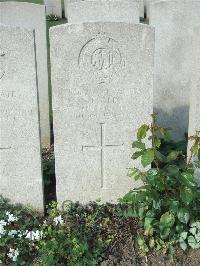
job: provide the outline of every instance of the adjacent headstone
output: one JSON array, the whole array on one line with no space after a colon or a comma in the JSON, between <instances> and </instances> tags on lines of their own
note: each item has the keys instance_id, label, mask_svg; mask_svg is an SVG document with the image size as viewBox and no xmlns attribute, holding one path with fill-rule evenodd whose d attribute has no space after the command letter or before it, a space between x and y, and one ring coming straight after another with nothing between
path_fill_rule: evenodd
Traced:
<instances>
[{"instance_id":1,"label":"adjacent headstone","mask_svg":"<svg viewBox=\"0 0 200 266\"><path fill-rule=\"evenodd\" d=\"M139 23L140 11L139 1L127 0L122 0L124 1L118 0L119 1L113 0L107 0L109 1L101 0L87 0L85 1L77 1L69 2L67 6L68 22L71 23L94 22L118 22Z\"/></svg>"},{"instance_id":2,"label":"adjacent headstone","mask_svg":"<svg viewBox=\"0 0 200 266\"><path fill-rule=\"evenodd\" d=\"M46 7L46 15L50 15L52 14L57 16L61 18L62 16L62 11L61 0L44 0L44 3Z\"/></svg>"},{"instance_id":3,"label":"adjacent headstone","mask_svg":"<svg viewBox=\"0 0 200 266\"><path fill-rule=\"evenodd\" d=\"M153 110L153 70L154 30L148 26L140 24L122 23L90 23L86 24L68 24L55 27L50 30L52 73L54 126L57 187L57 198L60 203L65 200L79 201L83 203L100 198L104 201L115 201L132 187L139 185L133 182L127 176L128 169L133 163L131 159L132 150L131 145L136 135L136 129L145 123L149 123L151 119L150 115ZM139 162L135 166L141 167Z\"/></svg>"},{"instance_id":4,"label":"adjacent headstone","mask_svg":"<svg viewBox=\"0 0 200 266\"><path fill-rule=\"evenodd\" d=\"M200 26L196 28L195 28L194 32L193 53L193 59L194 65L192 75L192 82L190 96L190 104L189 125L189 136L192 136L197 134L200 135ZM197 170L199 184L200 186L200 169ZM189 151L192 143L190 140L189 143Z\"/></svg>"},{"instance_id":5,"label":"adjacent headstone","mask_svg":"<svg viewBox=\"0 0 200 266\"><path fill-rule=\"evenodd\" d=\"M145 9L144 0L139 0L140 8L140 17L143 18L144 18L144 13Z\"/></svg>"},{"instance_id":6,"label":"adjacent headstone","mask_svg":"<svg viewBox=\"0 0 200 266\"><path fill-rule=\"evenodd\" d=\"M176 0L172 1L165 1L157 2L151 6L150 25L155 27L155 69L154 92L154 103L155 111L159 113L160 118L158 122L163 126L170 127L173 129L173 136L175 140L182 139L188 130L189 103L190 87L193 61L192 56L192 47L193 27L200 24L200 1Z\"/></svg>"},{"instance_id":7,"label":"adjacent headstone","mask_svg":"<svg viewBox=\"0 0 200 266\"><path fill-rule=\"evenodd\" d=\"M35 208L39 210L43 210L43 189L41 163L41 153L39 129L39 119L38 104L37 85L34 31L6 26L0 24L0 114L0 195L10 199L12 203L30 204Z\"/></svg>"},{"instance_id":8,"label":"adjacent headstone","mask_svg":"<svg viewBox=\"0 0 200 266\"><path fill-rule=\"evenodd\" d=\"M150 8L151 4L153 4L157 2L166 1L175 1L173 0L144 0L144 9L146 16L147 19L151 18L150 17ZM191 0L187 0L189 1Z\"/></svg>"},{"instance_id":9,"label":"adjacent headstone","mask_svg":"<svg viewBox=\"0 0 200 266\"><path fill-rule=\"evenodd\" d=\"M23 27L32 29L36 29L35 30L36 58L37 64L39 96L40 118L41 134L42 146L49 146L50 142L50 134L49 111L48 81L47 60L47 53L46 30L46 23L45 6L28 3L22 2L0 2L0 23L6 24L6 25Z\"/></svg>"}]
</instances>

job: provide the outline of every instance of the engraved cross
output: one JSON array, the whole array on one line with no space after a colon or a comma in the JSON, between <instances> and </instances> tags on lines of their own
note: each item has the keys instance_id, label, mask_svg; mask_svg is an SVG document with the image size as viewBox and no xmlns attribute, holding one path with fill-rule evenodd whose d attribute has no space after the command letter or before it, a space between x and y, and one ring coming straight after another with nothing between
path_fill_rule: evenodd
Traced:
<instances>
[{"instance_id":1,"label":"engraved cross","mask_svg":"<svg viewBox=\"0 0 200 266\"><path fill-rule=\"evenodd\" d=\"M105 175L104 170L105 172L104 159L104 154L106 149L109 148L121 147L125 144L124 143L120 144L116 144L110 145L105 144L105 125L104 123L100 123L100 145L97 146L97 145L82 146L82 153L85 150L91 149L100 150L101 154L101 184L101 188L103 188L105 183Z\"/></svg>"},{"instance_id":2,"label":"engraved cross","mask_svg":"<svg viewBox=\"0 0 200 266\"><path fill-rule=\"evenodd\" d=\"M1 148L0 146L0 150L8 150L12 148L10 147L8 147L6 148L7 147L3 148L5 147Z\"/></svg>"}]
</instances>

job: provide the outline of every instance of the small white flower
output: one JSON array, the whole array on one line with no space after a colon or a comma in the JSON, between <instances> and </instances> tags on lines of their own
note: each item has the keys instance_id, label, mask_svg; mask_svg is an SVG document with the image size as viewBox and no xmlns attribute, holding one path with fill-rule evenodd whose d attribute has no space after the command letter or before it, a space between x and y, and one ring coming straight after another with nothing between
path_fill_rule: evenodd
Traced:
<instances>
[{"instance_id":1,"label":"small white flower","mask_svg":"<svg viewBox=\"0 0 200 266\"><path fill-rule=\"evenodd\" d=\"M33 241L34 239L32 232L31 230L30 232L28 232L25 238L29 239Z\"/></svg>"},{"instance_id":2,"label":"small white flower","mask_svg":"<svg viewBox=\"0 0 200 266\"><path fill-rule=\"evenodd\" d=\"M15 261L13 262L17 261L17 258L19 254L18 249L15 250L15 249L10 248L9 253L7 253L7 256L11 259L13 260L11 261Z\"/></svg>"},{"instance_id":3,"label":"small white flower","mask_svg":"<svg viewBox=\"0 0 200 266\"><path fill-rule=\"evenodd\" d=\"M11 230L10 232L9 230L8 236L14 237L17 233L17 231L15 230Z\"/></svg>"},{"instance_id":4,"label":"small white flower","mask_svg":"<svg viewBox=\"0 0 200 266\"><path fill-rule=\"evenodd\" d=\"M0 225L0 239L1 237L1 236L5 234L5 231L4 226Z\"/></svg>"},{"instance_id":5,"label":"small white flower","mask_svg":"<svg viewBox=\"0 0 200 266\"><path fill-rule=\"evenodd\" d=\"M58 224L63 225L64 221L61 216L62 215L59 216L54 218L54 223L55 221L56 225L60 225Z\"/></svg>"},{"instance_id":6,"label":"small white flower","mask_svg":"<svg viewBox=\"0 0 200 266\"><path fill-rule=\"evenodd\" d=\"M0 226L6 226L7 224L7 222L3 220L0 220Z\"/></svg>"},{"instance_id":7,"label":"small white flower","mask_svg":"<svg viewBox=\"0 0 200 266\"><path fill-rule=\"evenodd\" d=\"M14 215L9 212L6 212L6 214L8 217L8 223L15 222L13 221L18 221L18 218L14 216Z\"/></svg>"},{"instance_id":8,"label":"small white flower","mask_svg":"<svg viewBox=\"0 0 200 266\"><path fill-rule=\"evenodd\" d=\"M36 240L40 240L42 238L43 234L43 232L38 230L35 231L37 232L32 231L28 232L25 238L30 239L32 241Z\"/></svg>"},{"instance_id":9,"label":"small white flower","mask_svg":"<svg viewBox=\"0 0 200 266\"><path fill-rule=\"evenodd\" d=\"M38 230L35 232L33 232L35 240L40 240L42 238L43 234L43 232Z\"/></svg>"}]
</instances>

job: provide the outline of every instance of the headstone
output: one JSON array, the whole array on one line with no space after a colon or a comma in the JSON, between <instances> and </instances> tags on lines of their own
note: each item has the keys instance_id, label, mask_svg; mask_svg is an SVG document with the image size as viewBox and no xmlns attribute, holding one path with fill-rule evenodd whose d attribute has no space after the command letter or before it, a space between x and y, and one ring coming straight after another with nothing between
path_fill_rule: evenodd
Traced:
<instances>
[{"instance_id":1,"label":"headstone","mask_svg":"<svg viewBox=\"0 0 200 266\"><path fill-rule=\"evenodd\" d=\"M50 134L49 111L48 81L47 58L46 26L45 6L28 3L22 2L0 2L0 23L6 24L6 25L23 27L33 29L35 30L36 59L37 63L38 82L39 96L40 119L41 133L42 146L49 146L50 142Z\"/></svg>"},{"instance_id":2,"label":"headstone","mask_svg":"<svg viewBox=\"0 0 200 266\"><path fill-rule=\"evenodd\" d=\"M184 139L184 135L188 130L189 103L190 87L192 72L192 67L193 63L192 56L192 46L193 26L200 24L200 1L175 0L173 1L163 1L152 4L151 8L150 25L155 27L155 68L154 91L154 103L155 111L159 113L159 118L158 122L163 126L170 127L173 129L173 138L176 140Z\"/></svg>"},{"instance_id":3,"label":"headstone","mask_svg":"<svg viewBox=\"0 0 200 266\"><path fill-rule=\"evenodd\" d=\"M1 24L0 25L0 114L0 195L11 200L12 203L30 204L35 208L39 210L43 210L43 189L41 165L41 153L39 129L39 115L38 108L37 83L35 53L35 45L34 32L31 30L27 30L20 28L15 28Z\"/></svg>"},{"instance_id":4,"label":"headstone","mask_svg":"<svg viewBox=\"0 0 200 266\"><path fill-rule=\"evenodd\" d=\"M150 17L150 9L151 5L157 2L166 1L175 1L173 0L144 0L144 9L146 14L146 18L149 19ZM189 1L191 0L187 0Z\"/></svg>"},{"instance_id":5,"label":"headstone","mask_svg":"<svg viewBox=\"0 0 200 266\"><path fill-rule=\"evenodd\" d=\"M139 0L140 8L140 17L143 18L144 18L144 10L145 12L144 0Z\"/></svg>"},{"instance_id":6,"label":"headstone","mask_svg":"<svg viewBox=\"0 0 200 266\"><path fill-rule=\"evenodd\" d=\"M140 11L139 1L127 0L120 1L112 0L107 1L103 0L87 0L85 1L77 1L69 2L67 6L68 22L71 23L94 22L118 22L139 23Z\"/></svg>"},{"instance_id":7,"label":"headstone","mask_svg":"<svg viewBox=\"0 0 200 266\"><path fill-rule=\"evenodd\" d=\"M79 201L83 203L100 198L104 201L114 201L136 185L127 176L127 170L134 164L130 158L132 153L131 145L136 135L136 129L145 123L149 123L151 119L150 115L153 110L153 64L154 30L145 24L111 23L68 24L52 28L50 32L52 71L53 101L55 148L57 187L57 198L60 203L66 200ZM136 166L141 166L139 162Z\"/></svg>"},{"instance_id":8,"label":"headstone","mask_svg":"<svg viewBox=\"0 0 200 266\"><path fill-rule=\"evenodd\" d=\"M61 0L44 0L44 3L46 7L46 15L50 15L53 14L61 18L62 18L62 11Z\"/></svg>"},{"instance_id":9,"label":"headstone","mask_svg":"<svg viewBox=\"0 0 200 266\"><path fill-rule=\"evenodd\" d=\"M199 26L195 28L194 32L193 53L193 59L194 65L192 75L192 80L190 96L190 104L189 125L189 133L188 131L189 136L192 136L197 134L200 135L200 26ZM200 185L200 169L197 169L199 185ZM190 150L192 142L190 140L189 142L189 149L187 150Z\"/></svg>"}]
</instances>

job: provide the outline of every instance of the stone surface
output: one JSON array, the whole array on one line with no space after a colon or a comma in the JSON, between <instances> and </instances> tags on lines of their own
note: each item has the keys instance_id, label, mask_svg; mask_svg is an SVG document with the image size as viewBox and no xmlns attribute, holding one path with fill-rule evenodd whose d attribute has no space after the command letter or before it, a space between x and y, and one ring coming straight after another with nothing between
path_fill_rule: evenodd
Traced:
<instances>
[{"instance_id":1,"label":"stone surface","mask_svg":"<svg viewBox=\"0 0 200 266\"><path fill-rule=\"evenodd\" d=\"M62 11L61 0L44 0L44 3L46 7L46 15L50 15L52 14L56 15L61 18L62 16Z\"/></svg>"},{"instance_id":2,"label":"stone surface","mask_svg":"<svg viewBox=\"0 0 200 266\"><path fill-rule=\"evenodd\" d=\"M136 129L142 124L151 122L150 114L153 110L153 65L154 33L153 29L145 25L126 23L90 23L86 24L68 24L55 27L50 30L52 69L53 101L55 147L57 186L57 197L59 202L67 200L86 202L100 198L104 201L115 201L136 185L127 175L128 168L133 165L131 158L132 150L131 145L136 135ZM140 167L139 161L135 165Z\"/></svg>"},{"instance_id":3,"label":"stone surface","mask_svg":"<svg viewBox=\"0 0 200 266\"><path fill-rule=\"evenodd\" d=\"M41 134L42 146L49 146L50 142L50 135L49 112L48 82L47 59L46 27L45 6L28 3L20 2L14 2L0 2L0 23L6 24L6 25L23 27L33 29L35 30L36 56L37 64L38 82L39 96L40 116Z\"/></svg>"},{"instance_id":4,"label":"stone surface","mask_svg":"<svg viewBox=\"0 0 200 266\"><path fill-rule=\"evenodd\" d=\"M144 0L139 0L139 4L140 8L139 6L140 13L140 17L144 18L144 12L145 8L144 4Z\"/></svg>"},{"instance_id":5,"label":"stone surface","mask_svg":"<svg viewBox=\"0 0 200 266\"><path fill-rule=\"evenodd\" d=\"M19 28L14 28L0 24L0 114L0 194L9 199L14 203L30 204L35 208L39 210L43 210L43 189L41 163L41 153L39 129L39 115L38 108L37 85L35 54L35 45L34 32L31 30L27 30Z\"/></svg>"},{"instance_id":6,"label":"stone surface","mask_svg":"<svg viewBox=\"0 0 200 266\"><path fill-rule=\"evenodd\" d=\"M146 15L146 18L149 19L150 17L150 11L151 5L157 2L166 1L175 1L173 0L144 0L144 7ZM189 1L191 0L187 0Z\"/></svg>"},{"instance_id":7,"label":"stone surface","mask_svg":"<svg viewBox=\"0 0 200 266\"><path fill-rule=\"evenodd\" d=\"M107 0L109 1L101 0L87 0L85 1L77 1L69 2L67 6L67 10L68 22L71 23L94 22L126 22L139 23L140 11L139 1L127 0L122 1L120 0Z\"/></svg>"},{"instance_id":8,"label":"stone surface","mask_svg":"<svg viewBox=\"0 0 200 266\"><path fill-rule=\"evenodd\" d=\"M153 4L151 10L150 25L155 27L155 69L154 92L154 103L155 111L159 113L159 121L161 125L173 128L173 136L175 140L182 139L188 130L189 103L190 87L193 61L192 58L192 45L193 27L200 24L200 1L175 0L173 1L163 1Z\"/></svg>"},{"instance_id":9,"label":"stone surface","mask_svg":"<svg viewBox=\"0 0 200 266\"><path fill-rule=\"evenodd\" d=\"M194 29L193 53L193 59L194 65L192 75L192 80L190 98L190 103L189 124L189 136L192 136L196 134L200 134L200 26ZM200 186L200 169L197 170L197 171L199 179L198 180ZM189 151L191 146L191 144L193 143L189 142Z\"/></svg>"}]
</instances>

